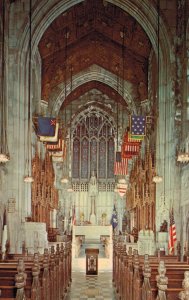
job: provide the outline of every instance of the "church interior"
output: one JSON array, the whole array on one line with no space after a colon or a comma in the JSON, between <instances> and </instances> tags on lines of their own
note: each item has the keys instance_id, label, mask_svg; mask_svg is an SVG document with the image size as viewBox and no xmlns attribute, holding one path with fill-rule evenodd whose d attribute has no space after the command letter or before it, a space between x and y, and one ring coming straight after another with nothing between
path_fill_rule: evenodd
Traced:
<instances>
[{"instance_id":1,"label":"church interior","mask_svg":"<svg viewBox=\"0 0 189 300\"><path fill-rule=\"evenodd\" d=\"M35 300L85 299L164 300L189 299L189 103L189 0L0 0L0 200L0 299Z\"/></svg>"}]
</instances>

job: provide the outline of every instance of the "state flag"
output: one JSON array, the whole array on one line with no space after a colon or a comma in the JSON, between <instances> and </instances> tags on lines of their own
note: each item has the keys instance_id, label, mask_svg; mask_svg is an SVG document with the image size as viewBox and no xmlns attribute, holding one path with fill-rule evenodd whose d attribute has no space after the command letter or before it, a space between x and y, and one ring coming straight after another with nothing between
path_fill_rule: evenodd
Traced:
<instances>
[{"instance_id":1,"label":"state flag","mask_svg":"<svg viewBox=\"0 0 189 300\"><path fill-rule=\"evenodd\" d=\"M45 117L39 116L38 118L38 122L37 135L41 136L45 136L52 137L55 135L56 123L56 118L49 117Z\"/></svg>"},{"instance_id":2,"label":"state flag","mask_svg":"<svg viewBox=\"0 0 189 300\"><path fill-rule=\"evenodd\" d=\"M55 133L54 136L41 136L39 137L41 142L57 142L58 140L59 123L56 123L55 129Z\"/></svg>"},{"instance_id":3,"label":"state flag","mask_svg":"<svg viewBox=\"0 0 189 300\"><path fill-rule=\"evenodd\" d=\"M114 231L118 224L117 209L116 211L115 203L114 206L113 211L111 219L111 224L113 228L113 232Z\"/></svg>"}]
</instances>

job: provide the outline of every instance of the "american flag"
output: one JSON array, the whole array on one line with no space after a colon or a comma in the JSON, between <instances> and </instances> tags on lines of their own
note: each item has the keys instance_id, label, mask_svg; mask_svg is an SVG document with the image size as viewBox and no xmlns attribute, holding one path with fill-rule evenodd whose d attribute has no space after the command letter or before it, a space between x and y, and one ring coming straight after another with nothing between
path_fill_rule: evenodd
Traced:
<instances>
[{"instance_id":1,"label":"american flag","mask_svg":"<svg viewBox=\"0 0 189 300\"><path fill-rule=\"evenodd\" d=\"M132 115L130 118L130 125L131 131L131 135L143 136L145 135L146 127L146 117L144 116L140 116Z\"/></svg>"},{"instance_id":2,"label":"american flag","mask_svg":"<svg viewBox=\"0 0 189 300\"><path fill-rule=\"evenodd\" d=\"M174 219L174 214L173 209L172 207L170 214L170 220L169 235L169 239L168 248L170 253L173 254L174 254L174 245L177 240L176 233L176 227Z\"/></svg>"},{"instance_id":3,"label":"american flag","mask_svg":"<svg viewBox=\"0 0 189 300\"><path fill-rule=\"evenodd\" d=\"M128 167L128 159L126 158L122 158L121 153L122 152L116 152L116 158L114 166L114 174L117 175L127 175Z\"/></svg>"}]
</instances>

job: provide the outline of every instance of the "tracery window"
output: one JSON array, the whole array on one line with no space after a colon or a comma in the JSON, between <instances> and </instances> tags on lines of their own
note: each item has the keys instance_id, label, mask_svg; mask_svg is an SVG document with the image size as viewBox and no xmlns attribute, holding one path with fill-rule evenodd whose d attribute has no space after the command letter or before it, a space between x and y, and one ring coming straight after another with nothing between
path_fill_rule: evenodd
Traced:
<instances>
[{"instance_id":1,"label":"tracery window","mask_svg":"<svg viewBox=\"0 0 189 300\"><path fill-rule=\"evenodd\" d=\"M72 126L72 139L73 143L72 148L72 179L83 181L87 180L90 178L93 171L99 180L110 180L114 179L114 153L115 145L114 147L115 130L112 118L104 112L95 108L89 111L88 110L80 115Z\"/></svg>"}]
</instances>

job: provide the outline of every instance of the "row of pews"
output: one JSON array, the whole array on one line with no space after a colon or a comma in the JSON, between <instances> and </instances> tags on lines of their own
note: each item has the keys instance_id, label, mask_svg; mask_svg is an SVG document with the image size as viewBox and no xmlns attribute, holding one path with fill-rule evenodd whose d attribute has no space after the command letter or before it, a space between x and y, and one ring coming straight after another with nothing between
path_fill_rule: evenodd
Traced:
<instances>
[{"instance_id":1,"label":"row of pews","mask_svg":"<svg viewBox=\"0 0 189 300\"><path fill-rule=\"evenodd\" d=\"M43 256L36 252L34 255L8 255L4 260L0 262L0 299L9 300L15 299L20 300L57 300L64 299L68 288L71 282L71 261L72 257L71 250L71 240L51 246L49 250L45 248Z\"/></svg>"},{"instance_id":2,"label":"row of pews","mask_svg":"<svg viewBox=\"0 0 189 300\"><path fill-rule=\"evenodd\" d=\"M128 254L124 242L115 239L113 246L113 281L117 294L117 299L126 300L176 300L180 299L185 300L189 300L189 266L188 261L184 262L181 262L178 256L148 256L150 255L139 256L137 250L132 251L129 247Z\"/></svg>"}]
</instances>

